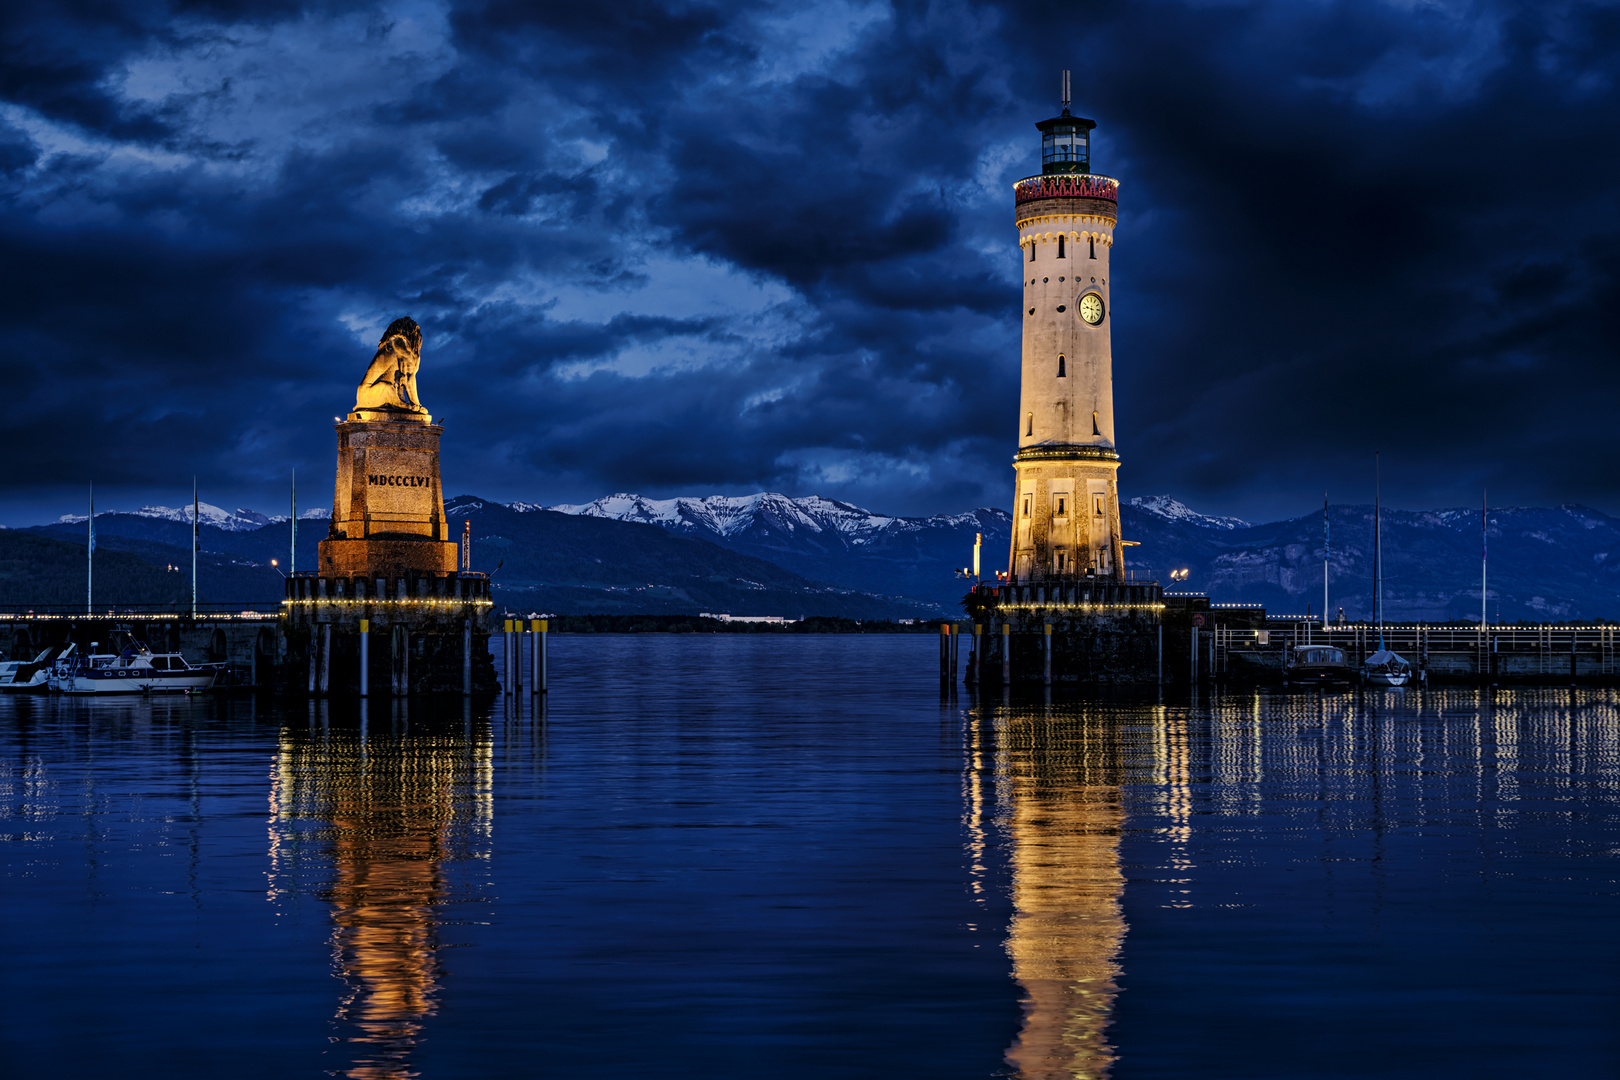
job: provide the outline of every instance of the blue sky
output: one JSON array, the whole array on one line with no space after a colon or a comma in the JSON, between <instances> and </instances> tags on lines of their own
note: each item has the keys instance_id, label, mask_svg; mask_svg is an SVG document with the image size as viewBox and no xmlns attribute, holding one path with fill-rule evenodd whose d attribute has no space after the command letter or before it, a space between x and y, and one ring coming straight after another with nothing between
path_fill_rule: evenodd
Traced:
<instances>
[{"instance_id":1,"label":"blue sky","mask_svg":"<svg viewBox=\"0 0 1620 1080\"><path fill-rule=\"evenodd\" d=\"M1073 69L1075 111L1099 122L1093 167L1122 181L1113 302L1116 406L1125 496L1169 492L1204 511L1265 520L1309 511L1326 488L1336 502L1371 501L1373 451L1382 450L1386 499L1411 508L1465 504L1578 502L1620 514L1613 434L1620 395L1616 151L1620 10L1614 3L1264 2L682 4L11 2L0 14L0 346L6 383L0 521L19 525L78 508L93 480L101 507L182 501L196 473L208 502L275 511L296 467L304 506L327 499L335 451L330 418L346 411L383 326L408 313L424 327L423 399L445 421L446 490L555 504L612 493L829 495L893 514L1007 505L1016 432L1019 294L1011 183L1040 169L1035 121L1055 113L1059 70Z\"/></svg>"}]
</instances>

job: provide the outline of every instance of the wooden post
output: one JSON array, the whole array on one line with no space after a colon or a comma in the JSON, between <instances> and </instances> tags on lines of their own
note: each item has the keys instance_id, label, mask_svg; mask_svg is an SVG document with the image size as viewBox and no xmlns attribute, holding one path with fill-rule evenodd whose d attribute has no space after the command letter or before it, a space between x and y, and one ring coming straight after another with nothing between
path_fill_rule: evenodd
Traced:
<instances>
[{"instance_id":1,"label":"wooden post","mask_svg":"<svg viewBox=\"0 0 1620 1080\"><path fill-rule=\"evenodd\" d=\"M409 693L409 648L408 629L402 625L397 625L392 628L392 661L393 693L397 696L403 696Z\"/></svg>"},{"instance_id":2,"label":"wooden post","mask_svg":"<svg viewBox=\"0 0 1620 1080\"><path fill-rule=\"evenodd\" d=\"M359 622L360 634L360 696L364 697L368 696L369 690L369 620L362 618Z\"/></svg>"},{"instance_id":3,"label":"wooden post","mask_svg":"<svg viewBox=\"0 0 1620 1080\"><path fill-rule=\"evenodd\" d=\"M1050 686L1052 682L1052 646L1053 624L1045 622L1044 627L1044 684Z\"/></svg>"},{"instance_id":4,"label":"wooden post","mask_svg":"<svg viewBox=\"0 0 1620 1080\"><path fill-rule=\"evenodd\" d=\"M548 620L536 619L528 623L536 641L529 659L533 667L528 678L530 693L546 693L546 662L549 658L546 654L546 633L549 629Z\"/></svg>"},{"instance_id":5,"label":"wooden post","mask_svg":"<svg viewBox=\"0 0 1620 1080\"><path fill-rule=\"evenodd\" d=\"M523 644L523 624L521 619L513 619L510 625L511 661L510 669L512 688L512 692L515 696L521 692L523 658L522 654Z\"/></svg>"},{"instance_id":6,"label":"wooden post","mask_svg":"<svg viewBox=\"0 0 1620 1080\"><path fill-rule=\"evenodd\" d=\"M979 685L982 677L983 647L983 624L975 622L973 628L974 640L968 670L968 677L973 685Z\"/></svg>"},{"instance_id":7,"label":"wooden post","mask_svg":"<svg viewBox=\"0 0 1620 1080\"><path fill-rule=\"evenodd\" d=\"M941 622L940 627L939 664L939 675L942 686L949 684L949 661L950 623Z\"/></svg>"},{"instance_id":8,"label":"wooden post","mask_svg":"<svg viewBox=\"0 0 1620 1080\"><path fill-rule=\"evenodd\" d=\"M1157 628L1157 679L1158 685L1162 686L1164 682L1163 653L1163 626L1161 621Z\"/></svg>"},{"instance_id":9,"label":"wooden post","mask_svg":"<svg viewBox=\"0 0 1620 1080\"><path fill-rule=\"evenodd\" d=\"M1010 685L1011 668L1010 645L1010 622L1004 620L1001 627L1002 633L1002 679L1004 688Z\"/></svg>"},{"instance_id":10,"label":"wooden post","mask_svg":"<svg viewBox=\"0 0 1620 1080\"><path fill-rule=\"evenodd\" d=\"M471 616L464 617L463 650L463 696L470 696L472 688L472 649Z\"/></svg>"},{"instance_id":11,"label":"wooden post","mask_svg":"<svg viewBox=\"0 0 1620 1080\"><path fill-rule=\"evenodd\" d=\"M320 635L321 639L320 646L319 676L318 685L319 693L324 697L329 691L330 675L331 623L321 624Z\"/></svg>"},{"instance_id":12,"label":"wooden post","mask_svg":"<svg viewBox=\"0 0 1620 1080\"><path fill-rule=\"evenodd\" d=\"M958 624L952 623L952 632L950 638L951 645L950 650L950 685L955 686L958 676L959 649L961 633L961 628Z\"/></svg>"}]
</instances>

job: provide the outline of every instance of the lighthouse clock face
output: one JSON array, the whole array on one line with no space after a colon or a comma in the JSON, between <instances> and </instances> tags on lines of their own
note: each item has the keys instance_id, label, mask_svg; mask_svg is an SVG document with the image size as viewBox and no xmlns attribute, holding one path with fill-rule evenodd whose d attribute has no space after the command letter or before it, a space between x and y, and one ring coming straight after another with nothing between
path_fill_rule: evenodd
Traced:
<instances>
[{"instance_id":1,"label":"lighthouse clock face","mask_svg":"<svg viewBox=\"0 0 1620 1080\"><path fill-rule=\"evenodd\" d=\"M1080 298L1078 307L1080 315L1085 322L1094 326L1100 324L1104 316L1104 306L1100 297L1094 293L1089 293Z\"/></svg>"}]
</instances>

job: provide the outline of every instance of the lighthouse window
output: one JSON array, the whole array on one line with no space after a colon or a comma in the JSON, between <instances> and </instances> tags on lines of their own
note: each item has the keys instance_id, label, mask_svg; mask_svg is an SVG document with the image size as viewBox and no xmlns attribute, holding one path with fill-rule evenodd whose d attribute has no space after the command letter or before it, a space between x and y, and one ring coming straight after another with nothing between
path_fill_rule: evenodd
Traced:
<instances>
[{"instance_id":1,"label":"lighthouse window","mask_svg":"<svg viewBox=\"0 0 1620 1080\"><path fill-rule=\"evenodd\" d=\"M1098 417L1098 413L1094 411L1093 414L1093 434L1100 436L1100 429Z\"/></svg>"},{"instance_id":2,"label":"lighthouse window","mask_svg":"<svg viewBox=\"0 0 1620 1080\"><path fill-rule=\"evenodd\" d=\"M1095 237L1093 236L1088 238L1090 253L1089 257L1092 259L1096 259L1095 250Z\"/></svg>"},{"instance_id":3,"label":"lighthouse window","mask_svg":"<svg viewBox=\"0 0 1620 1080\"><path fill-rule=\"evenodd\" d=\"M1023 505L1023 516L1028 517L1030 516L1031 501L1029 497L1026 495Z\"/></svg>"},{"instance_id":4,"label":"lighthouse window","mask_svg":"<svg viewBox=\"0 0 1620 1080\"><path fill-rule=\"evenodd\" d=\"M1030 261L1032 262L1036 261L1036 246L1035 242L1031 242L1030 247Z\"/></svg>"},{"instance_id":5,"label":"lighthouse window","mask_svg":"<svg viewBox=\"0 0 1620 1080\"><path fill-rule=\"evenodd\" d=\"M1027 418L1026 433L1027 436L1033 436L1033 413L1029 413Z\"/></svg>"},{"instance_id":6,"label":"lighthouse window","mask_svg":"<svg viewBox=\"0 0 1620 1080\"><path fill-rule=\"evenodd\" d=\"M1102 495L1098 494L1094 496L1094 511L1096 516L1104 516L1104 500Z\"/></svg>"},{"instance_id":7,"label":"lighthouse window","mask_svg":"<svg viewBox=\"0 0 1620 1080\"><path fill-rule=\"evenodd\" d=\"M1055 377L1061 378L1066 377L1066 363L1065 358L1062 354L1058 357L1057 376Z\"/></svg>"},{"instance_id":8,"label":"lighthouse window","mask_svg":"<svg viewBox=\"0 0 1620 1080\"><path fill-rule=\"evenodd\" d=\"M1065 497L1059 496L1057 501L1056 516L1064 516L1066 512L1066 502Z\"/></svg>"},{"instance_id":9,"label":"lighthouse window","mask_svg":"<svg viewBox=\"0 0 1620 1080\"><path fill-rule=\"evenodd\" d=\"M1056 570L1061 573L1065 568L1065 564L1066 554L1060 549L1056 554Z\"/></svg>"},{"instance_id":10,"label":"lighthouse window","mask_svg":"<svg viewBox=\"0 0 1620 1080\"><path fill-rule=\"evenodd\" d=\"M1065 252L1065 237L1061 233L1058 237L1058 243L1057 258L1062 259L1066 257Z\"/></svg>"}]
</instances>

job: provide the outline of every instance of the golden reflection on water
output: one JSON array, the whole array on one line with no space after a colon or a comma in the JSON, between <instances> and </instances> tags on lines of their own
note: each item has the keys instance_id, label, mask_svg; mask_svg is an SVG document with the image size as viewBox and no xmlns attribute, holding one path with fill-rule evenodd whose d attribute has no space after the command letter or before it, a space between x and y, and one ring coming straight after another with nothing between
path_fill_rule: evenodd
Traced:
<instances>
[{"instance_id":1,"label":"golden reflection on water","mask_svg":"<svg viewBox=\"0 0 1620 1080\"><path fill-rule=\"evenodd\" d=\"M1006 943L1014 976L1023 990L1024 1023L1006 1058L1023 1080L1077 1080L1107 1076L1116 1058L1106 1034L1116 994L1125 932L1119 838L1124 821L1121 786L1129 783L1136 830L1166 843L1157 891L1168 908L1192 908L1197 869L1192 856L1195 821L1210 829L1229 828L1231 818L1309 816L1315 829L1368 832L1372 821L1396 820L1408 828L1476 819L1511 828L1519 820L1524 777L1532 777L1538 791L1579 790L1584 798L1620 799L1620 696L1611 690L1450 688L1425 690L1282 694L1266 691L1215 695L1203 702L1118 708L1092 704L979 706L969 711L963 793L972 890L983 893L987 814L999 826L1008 844L1013 910Z\"/></svg>"},{"instance_id":2,"label":"golden reflection on water","mask_svg":"<svg viewBox=\"0 0 1620 1080\"><path fill-rule=\"evenodd\" d=\"M1118 846L1122 819L1119 742L1111 720L1073 708L1035 707L973 712L969 728L970 749L976 754L983 739L991 739L999 823L1008 840L1014 910L1005 944L1023 994L1022 1030L1005 1056L1018 1075L1026 1080L1084 1080L1106 1076L1115 1058L1106 1034L1116 992L1117 958L1126 930L1120 904L1123 885ZM970 782L968 809L970 848L975 845L976 791Z\"/></svg>"},{"instance_id":3,"label":"golden reflection on water","mask_svg":"<svg viewBox=\"0 0 1620 1080\"><path fill-rule=\"evenodd\" d=\"M489 725L466 720L412 724L407 703L400 700L371 715L370 722L334 728L324 702L312 703L309 725L284 727L270 780L271 899L287 903L310 891L330 905L332 971L345 985L334 1016L340 1041L351 1045L352 1061L343 1075L359 1080L416 1077L409 1061L428 1017L435 1013L440 974L439 909L451 898L446 864L489 857L492 762Z\"/></svg>"}]
</instances>

